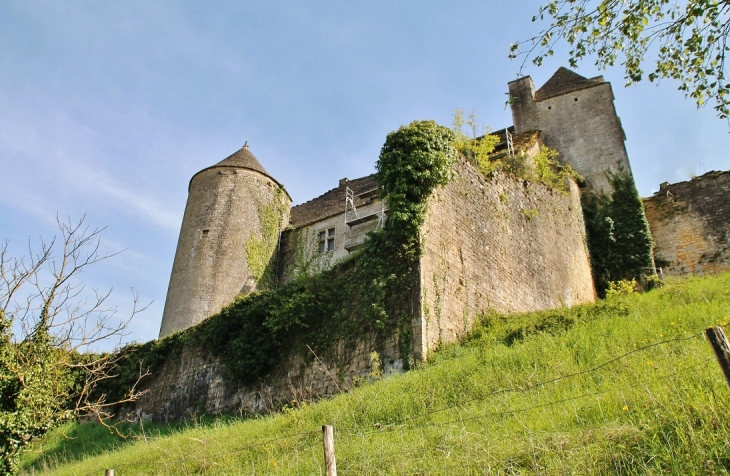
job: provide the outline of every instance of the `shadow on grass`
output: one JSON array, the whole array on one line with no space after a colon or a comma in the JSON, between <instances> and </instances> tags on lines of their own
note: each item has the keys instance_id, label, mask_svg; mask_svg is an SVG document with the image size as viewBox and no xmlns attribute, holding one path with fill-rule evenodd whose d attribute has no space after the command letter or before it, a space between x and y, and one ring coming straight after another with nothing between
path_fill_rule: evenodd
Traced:
<instances>
[{"instance_id":1,"label":"shadow on grass","mask_svg":"<svg viewBox=\"0 0 730 476\"><path fill-rule=\"evenodd\" d=\"M53 469L65 464L81 460L101 453L119 450L127 446L141 441L150 440L178 433L190 428L225 424L234 421L233 417L222 416L217 418L206 417L180 422L161 423L147 422L141 424L121 423L115 425L116 429L106 427L96 422L74 422L65 424L49 433L42 439L34 443L23 455L21 459L22 469L21 474L33 474Z\"/></svg>"}]
</instances>

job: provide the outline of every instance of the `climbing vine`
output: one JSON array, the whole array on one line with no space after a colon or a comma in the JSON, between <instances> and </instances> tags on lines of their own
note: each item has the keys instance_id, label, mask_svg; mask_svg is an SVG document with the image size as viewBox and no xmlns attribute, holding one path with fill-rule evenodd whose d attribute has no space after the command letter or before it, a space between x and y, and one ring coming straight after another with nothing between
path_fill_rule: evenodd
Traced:
<instances>
[{"instance_id":1,"label":"climbing vine","mask_svg":"<svg viewBox=\"0 0 730 476\"><path fill-rule=\"evenodd\" d=\"M599 295L603 297L611 282L635 279L640 281L646 274L651 274L653 245L642 202L630 173L623 171L607 174L613 189L610 195L583 192L583 205L588 244L595 283Z\"/></svg>"},{"instance_id":2,"label":"climbing vine","mask_svg":"<svg viewBox=\"0 0 730 476\"><path fill-rule=\"evenodd\" d=\"M271 288L275 279L276 263L270 258L275 255L281 224L281 219L287 206L283 196L284 192L282 188L276 188L273 199L269 204L258 202L257 207L261 232L260 236L252 232L245 244L248 266L259 289Z\"/></svg>"}]
</instances>

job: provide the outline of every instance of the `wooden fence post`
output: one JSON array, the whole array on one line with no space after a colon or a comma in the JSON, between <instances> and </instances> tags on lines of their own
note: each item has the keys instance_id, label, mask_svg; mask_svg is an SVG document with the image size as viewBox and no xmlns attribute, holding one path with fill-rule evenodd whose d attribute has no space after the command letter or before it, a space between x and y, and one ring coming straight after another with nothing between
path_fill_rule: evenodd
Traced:
<instances>
[{"instance_id":1,"label":"wooden fence post","mask_svg":"<svg viewBox=\"0 0 730 476\"><path fill-rule=\"evenodd\" d=\"M729 387L730 385L730 344L722 328L723 327L710 327L705 330L705 334L713 348L719 364L723 372Z\"/></svg>"},{"instance_id":2,"label":"wooden fence post","mask_svg":"<svg viewBox=\"0 0 730 476\"><path fill-rule=\"evenodd\" d=\"M336 467L336 462L334 445L333 426L329 425L322 425L323 436L324 454L325 462L326 476L336 476L337 472Z\"/></svg>"}]
</instances>

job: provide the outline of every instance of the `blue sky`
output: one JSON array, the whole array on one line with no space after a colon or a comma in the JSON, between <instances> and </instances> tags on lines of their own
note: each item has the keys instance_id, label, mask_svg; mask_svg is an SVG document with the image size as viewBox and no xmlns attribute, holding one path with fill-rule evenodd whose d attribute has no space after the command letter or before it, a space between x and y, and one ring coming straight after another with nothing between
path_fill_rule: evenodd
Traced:
<instances>
[{"instance_id":1,"label":"blue sky","mask_svg":"<svg viewBox=\"0 0 730 476\"><path fill-rule=\"evenodd\" d=\"M157 337L189 180L196 171L224 159L246 142L267 170L287 188L296 205L336 186L338 179L370 174L387 133L416 119L432 119L450 126L454 109L475 110L484 123L495 130L512 124L511 113L504 107L508 81L515 79L520 64L507 58L509 43L535 35L540 26L530 21L541 2L529 0L519 2L437 1L216 1L51 2L0 0L0 239L9 239L15 255L24 253L29 238L56 234L56 214L78 218L85 214L90 226L106 226L102 243L104 250L125 252L87 271L81 278L91 287L116 289L112 298L123 313L129 310L131 286L152 306L132 322L127 340L145 341ZM728 124L716 118L711 108L698 110L668 81L625 88L620 69L598 72L587 62L576 71L588 78L602 73L613 84L617 109L627 135L626 145L640 192L644 197L656 191L660 182L685 180L711 170L730 169ZM539 88L568 58L561 50L541 68L526 68Z\"/></svg>"}]
</instances>

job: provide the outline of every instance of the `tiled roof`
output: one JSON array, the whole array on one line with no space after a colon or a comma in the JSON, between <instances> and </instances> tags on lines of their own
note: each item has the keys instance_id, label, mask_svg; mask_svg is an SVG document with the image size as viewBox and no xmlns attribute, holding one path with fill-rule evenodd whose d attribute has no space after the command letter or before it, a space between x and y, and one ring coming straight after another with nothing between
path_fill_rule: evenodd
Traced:
<instances>
[{"instance_id":1,"label":"tiled roof","mask_svg":"<svg viewBox=\"0 0 730 476\"><path fill-rule=\"evenodd\" d=\"M541 88L536 91L535 96L535 100L543 100L552 97L561 95L569 92L594 86L605 82L601 76L592 79L588 79L564 67L560 67L554 74Z\"/></svg>"},{"instance_id":2,"label":"tiled roof","mask_svg":"<svg viewBox=\"0 0 730 476\"><path fill-rule=\"evenodd\" d=\"M292 207L290 217L290 225L297 228L310 224L345 211L346 188L348 187L353 190L356 195L376 188L377 185L374 174L368 176L348 181L343 180L340 186L329 191L318 197L299 205Z\"/></svg>"}]
</instances>

